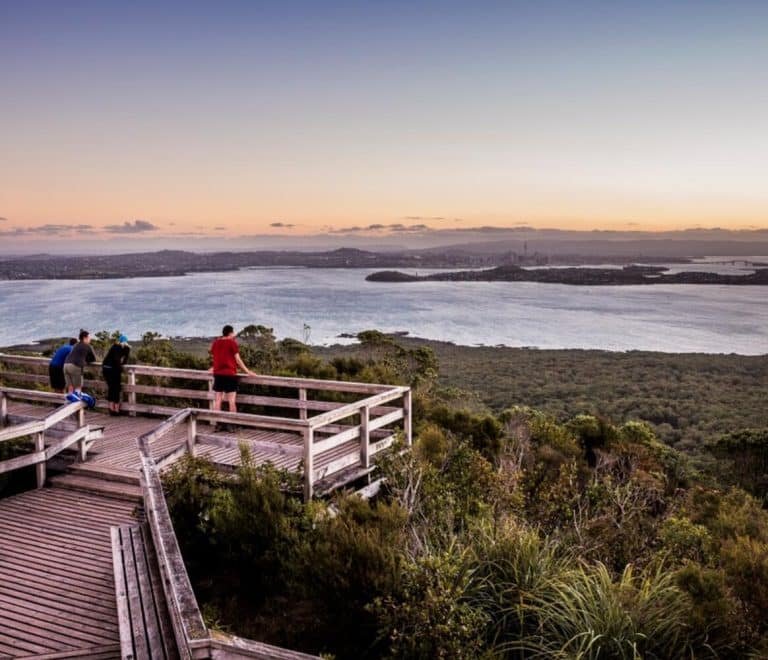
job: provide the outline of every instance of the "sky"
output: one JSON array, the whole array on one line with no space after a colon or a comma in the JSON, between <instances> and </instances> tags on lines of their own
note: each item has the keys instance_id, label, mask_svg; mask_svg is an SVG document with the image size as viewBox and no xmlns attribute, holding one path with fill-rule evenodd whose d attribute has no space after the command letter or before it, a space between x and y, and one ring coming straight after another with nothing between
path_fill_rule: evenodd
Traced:
<instances>
[{"instance_id":1,"label":"sky","mask_svg":"<svg viewBox=\"0 0 768 660\"><path fill-rule=\"evenodd\" d=\"M573 230L662 230L716 227L741 230L768 228L768 2L591 2L399 2L84 2L0 1L0 250L100 243L124 246L136 241L161 247L198 240L256 247L281 238L299 242L313 236L420 237L432 232L524 226Z\"/></svg>"}]
</instances>

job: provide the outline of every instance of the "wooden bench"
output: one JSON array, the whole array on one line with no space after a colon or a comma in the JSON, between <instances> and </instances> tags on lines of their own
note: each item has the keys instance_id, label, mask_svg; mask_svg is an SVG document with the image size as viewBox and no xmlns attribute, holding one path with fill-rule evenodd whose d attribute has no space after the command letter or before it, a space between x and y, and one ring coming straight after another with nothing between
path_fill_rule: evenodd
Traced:
<instances>
[{"instance_id":1,"label":"wooden bench","mask_svg":"<svg viewBox=\"0 0 768 660\"><path fill-rule=\"evenodd\" d=\"M171 660L179 657L162 586L160 574L151 538L146 524L111 527L113 561L121 653L122 659L139 660Z\"/></svg>"}]
</instances>

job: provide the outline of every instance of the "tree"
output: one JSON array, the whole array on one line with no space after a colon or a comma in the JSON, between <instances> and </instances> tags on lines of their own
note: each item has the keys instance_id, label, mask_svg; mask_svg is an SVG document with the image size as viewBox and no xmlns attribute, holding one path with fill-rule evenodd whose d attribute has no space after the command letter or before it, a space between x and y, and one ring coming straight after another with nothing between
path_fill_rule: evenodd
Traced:
<instances>
[{"instance_id":1,"label":"tree","mask_svg":"<svg viewBox=\"0 0 768 660\"><path fill-rule=\"evenodd\" d=\"M712 452L719 458L724 459L726 466L721 472L721 476L726 482L740 486L755 496L762 499L768 496L768 428L748 428L725 435L709 445Z\"/></svg>"}]
</instances>

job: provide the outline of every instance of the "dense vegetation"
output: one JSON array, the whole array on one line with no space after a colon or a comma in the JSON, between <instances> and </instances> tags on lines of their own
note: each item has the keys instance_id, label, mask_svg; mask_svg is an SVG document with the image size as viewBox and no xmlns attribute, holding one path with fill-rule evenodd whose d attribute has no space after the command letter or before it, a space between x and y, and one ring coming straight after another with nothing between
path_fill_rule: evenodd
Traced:
<instances>
[{"instance_id":1,"label":"dense vegetation","mask_svg":"<svg viewBox=\"0 0 768 660\"><path fill-rule=\"evenodd\" d=\"M224 476L200 459L186 459L166 476L167 497L196 592L210 624L280 645L345 658L747 658L768 656L768 431L763 403L767 358L464 349L393 340L373 331L362 334L359 347L313 352L296 340L277 342L268 327L252 326L241 333L244 360L262 372L410 384L414 387L415 445L412 452L390 454L378 466L387 483L373 502L340 493L332 502L303 503L293 495L293 476L250 464L247 454L236 476ZM198 367L203 359L149 333L136 353L140 361ZM669 415L641 422L657 407Z\"/></svg>"},{"instance_id":2,"label":"dense vegetation","mask_svg":"<svg viewBox=\"0 0 768 660\"><path fill-rule=\"evenodd\" d=\"M618 352L587 350L539 350L499 347L466 347L443 342L401 339L406 347L426 346L435 351L440 363L440 384L476 392L482 403L498 413L511 405L530 405L562 421L585 412L606 416L617 422L640 420L649 423L664 442L684 451L692 451L722 434L745 427L765 426L768 419L765 402L768 391L768 355L758 356L696 354L670 354L638 351ZM320 350L324 356L354 356L365 351L364 346L335 347Z\"/></svg>"},{"instance_id":3,"label":"dense vegetation","mask_svg":"<svg viewBox=\"0 0 768 660\"><path fill-rule=\"evenodd\" d=\"M336 356L327 363L291 344L288 354L260 331L254 336L277 372L408 382L415 386L416 450L384 459L380 465L387 484L374 502L340 494L333 501L304 504L286 492L291 476L245 463L235 478L223 477L201 460L186 460L166 478L169 501L192 577L210 622L280 645L347 658L600 658L761 657L768 653L768 513L763 509L768 432L754 429L713 436L707 449L724 469L702 475L684 453L660 441L649 424L636 421L614 423L601 414L554 415L517 404L494 413L470 394L439 386L437 359L425 345L404 347L375 332L365 333L354 356Z\"/></svg>"}]
</instances>

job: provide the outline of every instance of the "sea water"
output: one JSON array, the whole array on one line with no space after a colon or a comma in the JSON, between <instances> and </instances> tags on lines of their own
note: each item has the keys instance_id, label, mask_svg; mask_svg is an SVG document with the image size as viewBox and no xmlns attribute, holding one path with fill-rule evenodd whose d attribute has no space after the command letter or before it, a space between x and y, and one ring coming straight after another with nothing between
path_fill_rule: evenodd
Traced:
<instances>
[{"instance_id":1,"label":"sea water","mask_svg":"<svg viewBox=\"0 0 768 660\"><path fill-rule=\"evenodd\" d=\"M194 274L190 276L101 280L0 281L0 346L55 336L75 335L80 328L120 330L134 340L150 329L168 336L209 336L218 334L226 322L238 328L254 323L273 327L278 338L289 336L319 344L336 343L339 334L364 330L405 331L417 336L469 345L497 345L560 348L756 354L768 354L768 287L704 285L579 286L525 282L444 282L366 283L367 269L259 268L220 273Z\"/></svg>"}]
</instances>

